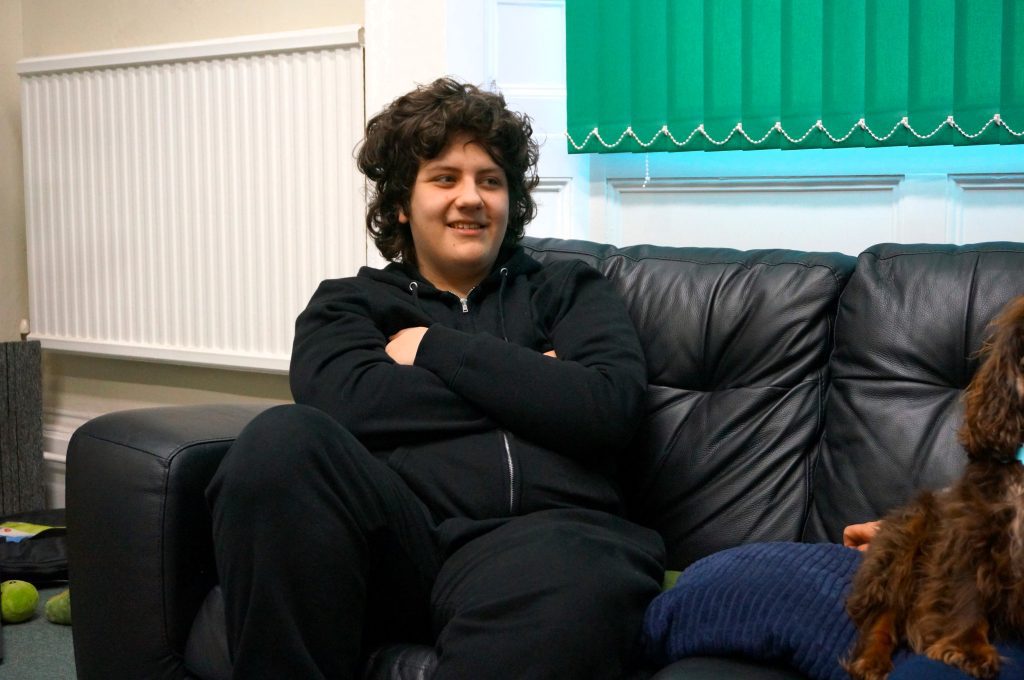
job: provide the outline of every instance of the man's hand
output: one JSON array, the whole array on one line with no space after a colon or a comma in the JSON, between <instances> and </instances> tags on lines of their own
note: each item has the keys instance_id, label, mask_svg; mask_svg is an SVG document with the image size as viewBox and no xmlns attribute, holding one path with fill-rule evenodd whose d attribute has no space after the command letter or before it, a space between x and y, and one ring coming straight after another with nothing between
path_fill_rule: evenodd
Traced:
<instances>
[{"instance_id":1,"label":"man's hand","mask_svg":"<svg viewBox=\"0 0 1024 680\"><path fill-rule=\"evenodd\" d=\"M386 353L399 365L413 365L421 341L428 328L420 326L407 328L400 331L391 336L385 348Z\"/></svg>"},{"instance_id":2,"label":"man's hand","mask_svg":"<svg viewBox=\"0 0 1024 680\"><path fill-rule=\"evenodd\" d=\"M866 551L881 525L881 521L875 521L864 523L851 525L846 527L843 532L843 545L855 548L861 551Z\"/></svg>"}]
</instances>

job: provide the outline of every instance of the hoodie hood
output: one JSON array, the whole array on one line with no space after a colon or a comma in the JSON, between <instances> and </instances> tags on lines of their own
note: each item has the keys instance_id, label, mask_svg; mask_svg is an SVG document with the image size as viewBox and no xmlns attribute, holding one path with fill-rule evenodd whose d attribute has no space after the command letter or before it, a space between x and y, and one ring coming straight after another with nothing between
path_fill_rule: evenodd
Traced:
<instances>
[{"instance_id":1,"label":"hoodie hood","mask_svg":"<svg viewBox=\"0 0 1024 680\"><path fill-rule=\"evenodd\" d=\"M497 306L498 330L502 339L509 342L505 305L505 291L511 280L521 276L527 276L542 269L540 263L527 254L519 245L509 248L502 248L489 274L470 291L470 295L464 300L452 292L439 290L423 276L413 264L403 262L390 264L382 270L366 267L360 269L358 276L380 282L397 288L410 295L417 308L426 313L420 299L440 299L459 300L464 312L468 310L467 303L471 296L475 301L497 288Z\"/></svg>"},{"instance_id":2,"label":"hoodie hood","mask_svg":"<svg viewBox=\"0 0 1024 680\"><path fill-rule=\"evenodd\" d=\"M448 291L440 291L424 277L412 263L400 262L392 262L383 269L362 266L358 273L359 277L367 278L399 288L410 294L432 296L448 293ZM518 276L527 275L540 270L541 265L524 251L522 246L502 247L490 272L474 289L486 290L496 286L500 286L503 279L512 279Z\"/></svg>"}]
</instances>

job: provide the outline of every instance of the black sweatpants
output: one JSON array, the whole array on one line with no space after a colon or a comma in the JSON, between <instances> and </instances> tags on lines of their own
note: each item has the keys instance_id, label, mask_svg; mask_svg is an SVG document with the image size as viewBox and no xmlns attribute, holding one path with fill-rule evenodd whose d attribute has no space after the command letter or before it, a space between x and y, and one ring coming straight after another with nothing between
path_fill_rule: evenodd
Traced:
<instances>
[{"instance_id":1,"label":"black sweatpants","mask_svg":"<svg viewBox=\"0 0 1024 680\"><path fill-rule=\"evenodd\" d=\"M357 678L360 661L371 647L384 641L434 643L440 661L434 678L621 678L633 656L646 604L658 593L662 573L660 540L650 532L613 515L582 509L546 510L512 518L476 521L454 518L436 523L427 507L388 465L368 452L347 430L321 411L293 405L270 408L246 427L227 454L206 493L212 510L215 554L226 606L227 630L236 679Z\"/></svg>"}]
</instances>

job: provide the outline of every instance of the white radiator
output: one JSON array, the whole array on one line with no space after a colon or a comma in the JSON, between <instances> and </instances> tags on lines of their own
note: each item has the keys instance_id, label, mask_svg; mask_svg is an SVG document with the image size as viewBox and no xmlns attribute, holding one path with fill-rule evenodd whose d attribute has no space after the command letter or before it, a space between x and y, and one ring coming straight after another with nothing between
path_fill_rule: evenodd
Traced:
<instances>
[{"instance_id":1,"label":"white radiator","mask_svg":"<svg viewBox=\"0 0 1024 680\"><path fill-rule=\"evenodd\" d=\"M364 126L362 46L358 27L338 28L21 61L24 163L32 336L46 349L271 371L286 370L296 317L321 279L352 274L366 261L363 183L352 158Z\"/></svg>"}]
</instances>

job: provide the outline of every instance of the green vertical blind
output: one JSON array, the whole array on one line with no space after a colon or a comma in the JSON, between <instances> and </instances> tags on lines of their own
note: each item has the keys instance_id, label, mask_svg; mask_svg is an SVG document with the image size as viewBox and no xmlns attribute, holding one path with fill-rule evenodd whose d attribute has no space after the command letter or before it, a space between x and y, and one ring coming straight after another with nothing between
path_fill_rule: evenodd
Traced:
<instances>
[{"instance_id":1,"label":"green vertical blind","mask_svg":"<svg viewBox=\"0 0 1024 680\"><path fill-rule=\"evenodd\" d=\"M575 153L784 148L813 148L1024 143L1024 0L566 0L568 151Z\"/></svg>"}]
</instances>

